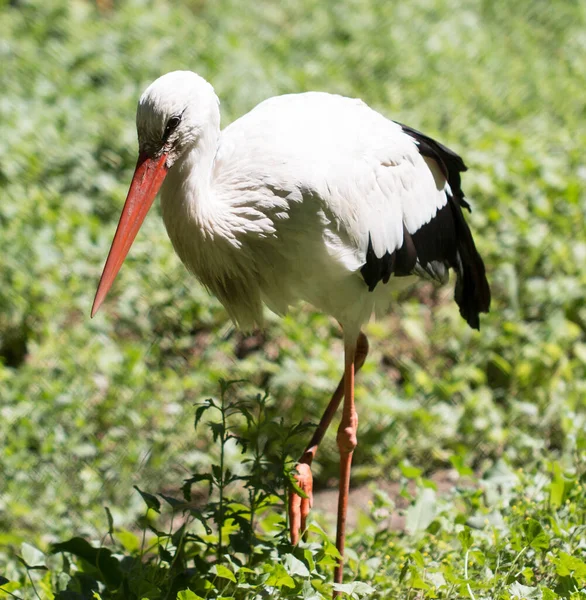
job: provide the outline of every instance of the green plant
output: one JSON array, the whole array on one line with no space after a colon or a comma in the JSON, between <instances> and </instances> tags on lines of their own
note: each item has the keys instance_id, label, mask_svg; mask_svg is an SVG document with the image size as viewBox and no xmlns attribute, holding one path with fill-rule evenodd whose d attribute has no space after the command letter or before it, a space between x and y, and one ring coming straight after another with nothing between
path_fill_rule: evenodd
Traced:
<instances>
[{"instance_id":1,"label":"green plant","mask_svg":"<svg viewBox=\"0 0 586 600\"><path fill-rule=\"evenodd\" d=\"M221 382L220 400L208 399L195 410L195 427L210 427L220 460L206 471L194 474L183 483L181 500L165 494L155 495L135 487L147 506L145 514L139 521L143 535L115 527L111 512L106 508L109 527L97 548L81 537L51 545L50 554L61 554L62 561L53 578L45 578L40 582L47 591L54 583L64 598L83 598L88 589L98 592L101 598L142 599L158 600L162 598L248 598L265 596L289 598L306 597L310 589L316 599L329 589L324 580L338 552L321 531L324 544L293 548L288 540L286 501L290 472L295 465L287 451L292 439L309 429L307 425L286 428L267 406L267 395L257 395L251 400L231 396L232 382ZM227 453L236 444L245 458L230 468L227 464ZM202 485L208 490L195 503L193 488ZM19 557L26 570L31 586L35 585L28 571L45 567L31 566ZM167 523L166 530L159 529L161 523ZM168 507L165 512L159 496Z\"/></svg>"},{"instance_id":2,"label":"green plant","mask_svg":"<svg viewBox=\"0 0 586 600\"><path fill-rule=\"evenodd\" d=\"M24 542L16 559L18 579L3 579L0 591L17 598L28 597L27 590L59 599L81 600L89 595L105 600L126 599L171 600L291 598L328 598L331 594L330 572L338 555L334 545L315 521L309 527L307 540L292 548L288 540L286 501L293 462L288 451L298 435L307 433L307 426L287 428L268 403L268 394L243 397L233 387L235 382L222 382L219 400L210 398L195 409L195 429L210 427L219 462L185 480L180 499L163 493L153 494L136 488L145 503L145 512L132 531L116 526L110 510L105 509L109 528L98 544L80 537L52 544L47 554ZM398 507L383 491L375 494L369 510L362 515L361 528L350 535L349 565L354 581L335 586L349 598L460 598L502 600L515 598L582 599L586 588L586 557L582 541L586 530L585 471L566 470L558 461L547 465L541 477L510 469L503 461L479 480L465 470L465 485L441 496L434 481L424 478L420 469L402 465L405 527L401 532L380 526Z\"/></svg>"}]
</instances>

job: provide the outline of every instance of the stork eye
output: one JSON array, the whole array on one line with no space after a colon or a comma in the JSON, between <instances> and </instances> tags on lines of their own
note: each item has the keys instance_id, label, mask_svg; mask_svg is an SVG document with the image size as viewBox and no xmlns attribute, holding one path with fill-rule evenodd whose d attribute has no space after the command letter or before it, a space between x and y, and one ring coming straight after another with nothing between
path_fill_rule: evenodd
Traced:
<instances>
[{"instance_id":1,"label":"stork eye","mask_svg":"<svg viewBox=\"0 0 586 600\"><path fill-rule=\"evenodd\" d=\"M168 121L164 133L163 138L163 142L166 142L168 138L178 126L181 120L181 116L172 116Z\"/></svg>"}]
</instances>

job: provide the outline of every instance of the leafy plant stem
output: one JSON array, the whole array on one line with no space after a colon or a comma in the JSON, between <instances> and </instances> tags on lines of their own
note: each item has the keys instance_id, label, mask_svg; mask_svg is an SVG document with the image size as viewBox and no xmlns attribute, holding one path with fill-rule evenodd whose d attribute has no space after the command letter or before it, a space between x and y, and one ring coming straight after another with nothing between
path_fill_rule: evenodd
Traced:
<instances>
[{"instance_id":1,"label":"leafy plant stem","mask_svg":"<svg viewBox=\"0 0 586 600\"><path fill-rule=\"evenodd\" d=\"M260 462L262 459L261 451L259 441L261 427L263 419L264 399L258 398L258 417L256 422L256 426L254 434L254 440L253 469L257 474L260 466ZM249 491L250 513L250 524L251 532L254 532L255 520L257 506L256 491L254 487L251 487Z\"/></svg>"},{"instance_id":2,"label":"leafy plant stem","mask_svg":"<svg viewBox=\"0 0 586 600\"><path fill-rule=\"evenodd\" d=\"M468 566L469 550L467 550L465 555L464 562L464 573L466 581L466 586L471 599L476 600L469 583L468 568Z\"/></svg>"},{"instance_id":3,"label":"leafy plant stem","mask_svg":"<svg viewBox=\"0 0 586 600\"><path fill-rule=\"evenodd\" d=\"M226 433L226 387L223 385L221 396L221 416L222 422L220 446L220 450L219 481L218 480L219 496L218 517L219 521L218 526L218 536L217 563L221 562L223 542L224 508L224 467L225 455Z\"/></svg>"},{"instance_id":4,"label":"leafy plant stem","mask_svg":"<svg viewBox=\"0 0 586 600\"><path fill-rule=\"evenodd\" d=\"M146 527L143 527L141 544L140 553L140 554L141 561L144 555L144 551L146 539ZM145 513L145 522L147 521L148 517L148 509L149 511L148 507Z\"/></svg>"},{"instance_id":5,"label":"leafy plant stem","mask_svg":"<svg viewBox=\"0 0 586 600\"><path fill-rule=\"evenodd\" d=\"M39 600L41 600L41 597L38 592L35 585L30 573L30 571L31 570L27 569L27 575L32 587L35 594Z\"/></svg>"},{"instance_id":6,"label":"leafy plant stem","mask_svg":"<svg viewBox=\"0 0 586 600\"><path fill-rule=\"evenodd\" d=\"M514 559L506 575L500 582L500 587L502 588L510 578L513 572L515 566L520 557L525 553L529 546L527 545L522 548L517 554Z\"/></svg>"}]
</instances>

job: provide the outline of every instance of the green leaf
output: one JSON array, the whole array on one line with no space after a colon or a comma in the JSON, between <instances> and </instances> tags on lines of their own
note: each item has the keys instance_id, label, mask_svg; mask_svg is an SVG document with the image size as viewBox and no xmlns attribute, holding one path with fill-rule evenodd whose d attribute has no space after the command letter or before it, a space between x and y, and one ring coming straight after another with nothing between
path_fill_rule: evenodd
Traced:
<instances>
[{"instance_id":1,"label":"green leaf","mask_svg":"<svg viewBox=\"0 0 586 600\"><path fill-rule=\"evenodd\" d=\"M36 566L32 566L27 563L21 556L17 554L16 559L28 570L37 570L44 571L42 570L47 570L49 569L45 566L38 565Z\"/></svg>"},{"instance_id":2,"label":"green leaf","mask_svg":"<svg viewBox=\"0 0 586 600\"><path fill-rule=\"evenodd\" d=\"M535 549L548 549L550 541L549 537L545 532L539 522L533 519L523 522L523 530L527 545L528 544Z\"/></svg>"},{"instance_id":3,"label":"green leaf","mask_svg":"<svg viewBox=\"0 0 586 600\"><path fill-rule=\"evenodd\" d=\"M566 480L561 466L557 461L553 465L553 477L549 487L550 495L550 503L553 508L559 508L565 501L567 489Z\"/></svg>"},{"instance_id":4,"label":"green leaf","mask_svg":"<svg viewBox=\"0 0 586 600\"><path fill-rule=\"evenodd\" d=\"M509 586L509 592L511 595L511 599L528 600L533 600L542 599L542 595L540 590L536 587L532 587L523 585L518 582L515 582Z\"/></svg>"},{"instance_id":5,"label":"green leaf","mask_svg":"<svg viewBox=\"0 0 586 600\"><path fill-rule=\"evenodd\" d=\"M295 588L295 582L291 576L287 573L283 565L279 563L277 563L267 566L270 568L269 573L269 577L265 583L267 586Z\"/></svg>"},{"instance_id":6,"label":"green leaf","mask_svg":"<svg viewBox=\"0 0 586 600\"><path fill-rule=\"evenodd\" d=\"M179 591L176 598L176 600L204 600L202 597L196 594L192 591L188 589L186 590Z\"/></svg>"},{"instance_id":7,"label":"green leaf","mask_svg":"<svg viewBox=\"0 0 586 600\"><path fill-rule=\"evenodd\" d=\"M288 573L292 576L309 577L310 573L306 565L300 560L291 554L285 554L283 558L284 565Z\"/></svg>"},{"instance_id":8,"label":"green leaf","mask_svg":"<svg viewBox=\"0 0 586 600\"><path fill-rule=\"evenodd\" d=\"M453 467L457 470L458 474L462 477L468 476L472 476L474 473L470 467L465 464L464 457L459 454L455 454L450 457L450 461Z\"/></svg>"},{"instance_id":9,"label":"green leaf","mask_svg":"<svg viewBox=\"0 0 586 600\"><path fill-rule=\"evenodd\" d=\"M174 498L161 493L158 495L164 500L175 510L183 509L188 508L188 506L185 501L178 500Z\"/></svg>"},{"instance_id":10,"label":"green leaf","mask_svg":"<svg viewBox=\"0 0 586 600\"><path fill-rule=\"evenodd\" d=\"M224 436L225 432L225 426L220 422L210 422L209 425L212 431L213 441L216 442Z\"/></svg>"},{"instance_id":11,"label":"green leaf","mask_svg":"<svg viewBox=\"0 0 586 600\"><path fill-rule=\"evenodd\" d=\"M188 479L184 480L184 483L181 489L185 500L190 503L191 499L191 490L192 484L201 482L205 481L209 484L211 492L212 477L211 474L207 473L200 474L196 473Z\"/></svg>"},{"instance_id":12,"label":"green leaf","mask_svg":"<svg viewBox=\"0 0 586 600\"><path fill-rule=\"evenodd\" d=\"M210 569L210 573L216 574L217 576L222 578L227 579L235 583L236 583L236 579L234 573L229 569L225 566L220 564L216 564Z\"/></svg>"},{"instance_id":13,"label":"green leaf","mask_svg":"<svg viewBox=\"0 0 586 600\"><path fill-rule=\"evenodd\" d=\"M194 428L198 428L197 427L203 415L208 409L212 408L216 408L215 402L210 398L203 403L198 406L195 413L194 424Z\"/></svg>"},{"instance_id":14,"label":"green leaf","mask_svg":"<svg viewBox=\"0 0 586 600\"><path fill-rule=\"evenodd\" d=\"M28 568L34 568L40 566L45 567L45 554L41 551L30 544L25 542L21 544L21 553L22 557L26 564Z\"/></svg>"},{"instance_id":15,"label":"green leaf","mask_svg":"<svg viewBox=\"0 0 586 600\"><path fill-rule=\"evenodd\" d=\"M429 488L422 488L416 502L407 509L406 524L406 528L410 533L414 533L418 531L424 531L431 523L435 517L436 509L436 496L435 491Z\"/></svg>"},{"instance_id":16,"label":"green leaf","mask_svg":"<svg viewBox=\"0 0 586 600\"><path fill-rule=\"evenodd\" d=\"M354 582L345 584L333 583L333 589L340 592L344 593L348 595L352 598L363 598L374 593L376 590L371 586L363 582L356 581Z\"/></svg>"},{"instance_id":17,"label":"green leaf","mask_svg":"<svg viewBox=\"0 0 586 600\"><path fill-rule=\"evenodd\" d=\"M458 533L458 539L460 542L464 551L465 552L469 550L473 543L473 540L470 529L469 527L465 527L462 531Z\"/></svg>"},{"instance_id":18,"label":"green leaf","mask_svg":"<svg viewBox=\"0 0 586 600\"><path fill-rule=\"evenodd\" d=\"M83 559L96 568L102 574L103 582L110 587L118 587L122 580L122 574L119 563L112 555L111 551L105 548L95 548L88 543L85 539L79 537L75 537L65 542L52 544L50 552L53 554L60 552L66 552Z\"/></svg>"},{"instance_id":19,"label":"green leaf","mask_svg":"<svg viewBox=\"0 0 586 600\"><path fill-rule=\"evenodd\" d=\"M107 516L108 526L108 533L111 537L113 535L114 525L114 523L112 515L108 507L104 507Z\"/></svg>"},{"instance_id":20,"label":"green leaf","mask_svg":"<svg viewBox=\"0 0 586 600\"><path fill-rule=\"evenodd\" d=\"M299 487L295 474L296 474L296 469L291 469L287 474L290 486L293 488L294 492L302 498L308 498L307 494Z\"/></svg>"},{"instance_id":21,"label":"green leaf","mask_svg":"<svg viewBox=\"0 0 586 600\"><path fill-rule=\"evenodd\" d=\"M149 493L141 491L135 484L133 489L137 490L145 502L148 508L160 513L161 504L157 497Z\"/></svg>"},{"instance_id":22,"label":"green leaf","mask_svg":"<svg viewBox=\"0 0 586 600\"><path fill-rule=\"evenodd\" d=\"M122 545L127 552L133 553L138 551L141 545L141 541L139 537L134 533L125 529L119 529L115 532L114 536Z\"/></svg>"},{"instance_id":23,"label":"green leaf","mask_svg":"<svg viewBox=\"0 0 586 600\"><path fill-rule=\"evenodd\" d=\"M570 555L564 552L560 551L558 556L555 557L553 561L556 568L556 572L563 577L575 577L583 583L586 583L586 563L579 558L580 557Z\"/></svg>"},{"instance_id":24,"label":"green leaf","mask_svg":"<svg viewBox=\"0 0 586 600\"><path fill-rule=\"evenodd\" d=\"M409 479L414 479L418 477L423 473L422 469L412 466L405 462L400 462L399 467L403 476Z\"/></svg>"}]
</instances>

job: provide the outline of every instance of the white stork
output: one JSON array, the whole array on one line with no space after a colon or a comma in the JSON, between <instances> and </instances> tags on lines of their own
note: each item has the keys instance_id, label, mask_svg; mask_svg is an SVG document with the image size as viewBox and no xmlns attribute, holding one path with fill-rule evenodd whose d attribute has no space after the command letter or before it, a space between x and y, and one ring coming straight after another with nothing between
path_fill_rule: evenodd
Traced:
<instances>
[{"instance_id":1,"label":"white stork","mask_svg":"<svg viewBox=\"0 0 586 600\"><path fill-rule=\"evenodd\" d=\"M311 464L320 441L343 397L343 413L337 436L341 465L336 546L343 557L351 459L356 444L357 416L354 404L354 376L366 358L368 343L361 329L373 312L385 313L390 302L389 288L407 284L421 277L445 284L450 267L456 272L455 298L461 314L471 327L479 328L479 313L489 311L490 292L485 269L461 210L469 207L460 186L460 173L466 169L462 159L446 147L415 130L387 119L357 99L316 92L278 96L267 100L220 132L219 101L211 85L193 72L181 71L165 74L149 86L139 100L137 114L139 153L137 166L93 304L92 317L102 304L160 187L163 220L175 250L187 268L220 300L235 323L246 331L263 325L263 303L280 315L301 300L336 318L344 332L345 372L298 467L298 482L307 499L292 492L290 506L292 543L297 543L312 502ZM335 581L342 582L343 558L336 568Z\"/></svg>"}]
</instances>

